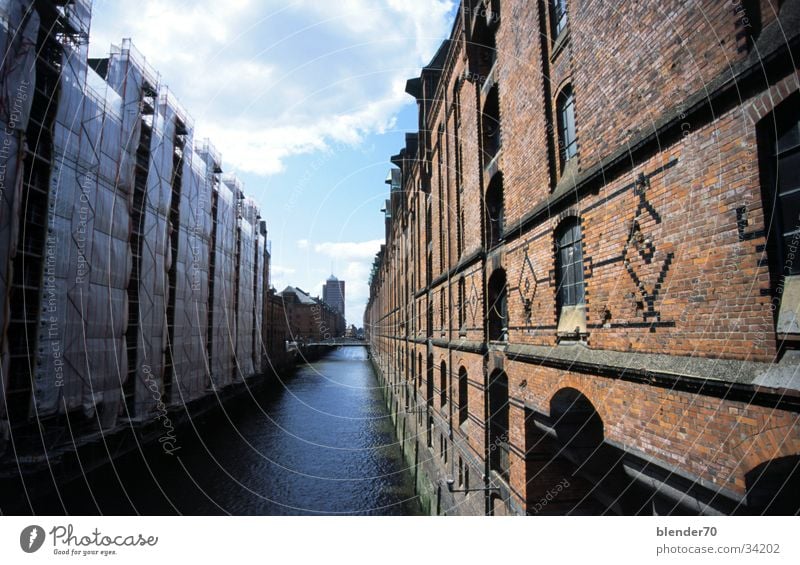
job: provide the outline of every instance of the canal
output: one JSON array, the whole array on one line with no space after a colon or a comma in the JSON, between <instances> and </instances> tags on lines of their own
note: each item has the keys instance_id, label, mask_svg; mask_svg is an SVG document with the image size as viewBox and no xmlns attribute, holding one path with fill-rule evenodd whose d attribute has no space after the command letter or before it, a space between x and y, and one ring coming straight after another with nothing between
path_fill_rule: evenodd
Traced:
<instances>
[{"instance_id":1,"label":"canal","mask_svg":"<svg viewBox=\"0 0 800 565\"><path fill-rule=\"evenodd\" d=\"M35 502L36 513L71 514L216 514L255 515L338 514L389 515L419 514L420 508L413 491L413 478L403 458L365 347L343 347L328 354L319 361L300 366L294 375L262 390L225 405L224 409L176 432L179 449L173 456L165 454L158 444L148 446L61 488L60 497L50 496Z\"/></svg>"}]
</instances>

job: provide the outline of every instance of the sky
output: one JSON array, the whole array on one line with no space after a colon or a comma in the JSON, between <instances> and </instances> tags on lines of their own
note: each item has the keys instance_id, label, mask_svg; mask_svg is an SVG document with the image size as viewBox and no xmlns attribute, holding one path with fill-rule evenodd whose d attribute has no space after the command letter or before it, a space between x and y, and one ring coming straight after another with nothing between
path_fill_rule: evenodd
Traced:
<instances>
[{"instance_id":1,"label":"sky","mask_svg":"<svg viewBox=\"0 0 800 565\"><path fill-rule=\"evenodd\" d=\"M89 56L102 57L123 38L130 38L195 121L195 139L209 138L221 153L225 173L234 172L244 183L246 192L259 202L272 245L272 285L279 291L291 284L321 297L324 280L332 273L346 282L346 315L348 323L361 326L370 267L385 235L382 208L389 189L384 182L391 165L388 159L403 146L405 133L417 131L416 103L404 90L406 79L416 76L450 32L457 5L451 0L170 0L94 0Z\"/></svg>"}]
</instances>

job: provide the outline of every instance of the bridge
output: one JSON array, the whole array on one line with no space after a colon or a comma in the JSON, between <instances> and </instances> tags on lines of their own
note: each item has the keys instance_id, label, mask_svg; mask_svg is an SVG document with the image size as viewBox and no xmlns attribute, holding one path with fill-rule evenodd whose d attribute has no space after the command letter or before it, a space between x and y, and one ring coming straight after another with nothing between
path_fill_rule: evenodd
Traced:
<instances>
[{"instance_id":1,"label":"bridge","mask_svg":"<svg viewBox=\"0 0 800 565\"><path fill-rule=\"evenodd\" d=\"M352 338L334 338L332 339L306 343L307 347L317 346L340 347L345 347L366 346L367 344L365 340Z\"/></svg>"}]
</instances>

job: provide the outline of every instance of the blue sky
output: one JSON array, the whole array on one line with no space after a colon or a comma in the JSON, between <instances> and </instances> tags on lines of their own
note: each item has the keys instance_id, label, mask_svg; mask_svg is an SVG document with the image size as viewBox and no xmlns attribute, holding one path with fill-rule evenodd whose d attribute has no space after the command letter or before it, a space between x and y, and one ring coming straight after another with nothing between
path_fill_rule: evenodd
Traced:
<instances>
[{"instance_id":1,"label":"blue sky","mask_svg":"<svg viewBox=\"0 0 800 565\"><path fill-rule=\"evenodd\" d=\"M209 137L222 154L224 171L235 172L244 181L247 192L259 201L272 241L273 285L280 290L290 283L320 296L323 281L333 272L347 283L347 321L360 326L368 291L366 283L373 257L382 242L384 229L381 209L389 188L383 183L390 165L388 159L402 147L405 132L417 130L416 105L404 91L405 80L418 74L450 31L456 6L452 0L308 0L286 1L226 0L130 0L123 2L95 0L90 41L90 56L103 56L112 45L129 36L195 120L195 138Z\"/></svg>"}]
</instances>

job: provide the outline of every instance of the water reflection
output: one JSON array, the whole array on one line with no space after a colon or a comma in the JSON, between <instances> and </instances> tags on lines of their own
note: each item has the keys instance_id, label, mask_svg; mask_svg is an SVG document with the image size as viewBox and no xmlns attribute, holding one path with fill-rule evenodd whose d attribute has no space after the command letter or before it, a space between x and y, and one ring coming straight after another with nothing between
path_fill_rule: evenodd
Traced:
<instances>
[{"instance_id":1,"label":"water reflection","mask_svg":"<svg viewBox=\"0 0 800 565\"><path fill-rule=\"evenodd\" d=\"M89 474L86 479L72 483L61 491L63 503L70 514L226 514L375 514L382 515L415 514L419 512L411 475L404 462L365 348L348 347L332 352L321 360L301 367L295 375L274 387L225 406L224 411L177 432L180 449L170 458L156 445L118 460L116 464ZM36 513L64 513L57 496L37 503Z\"/></svg>"}]
</instances>

